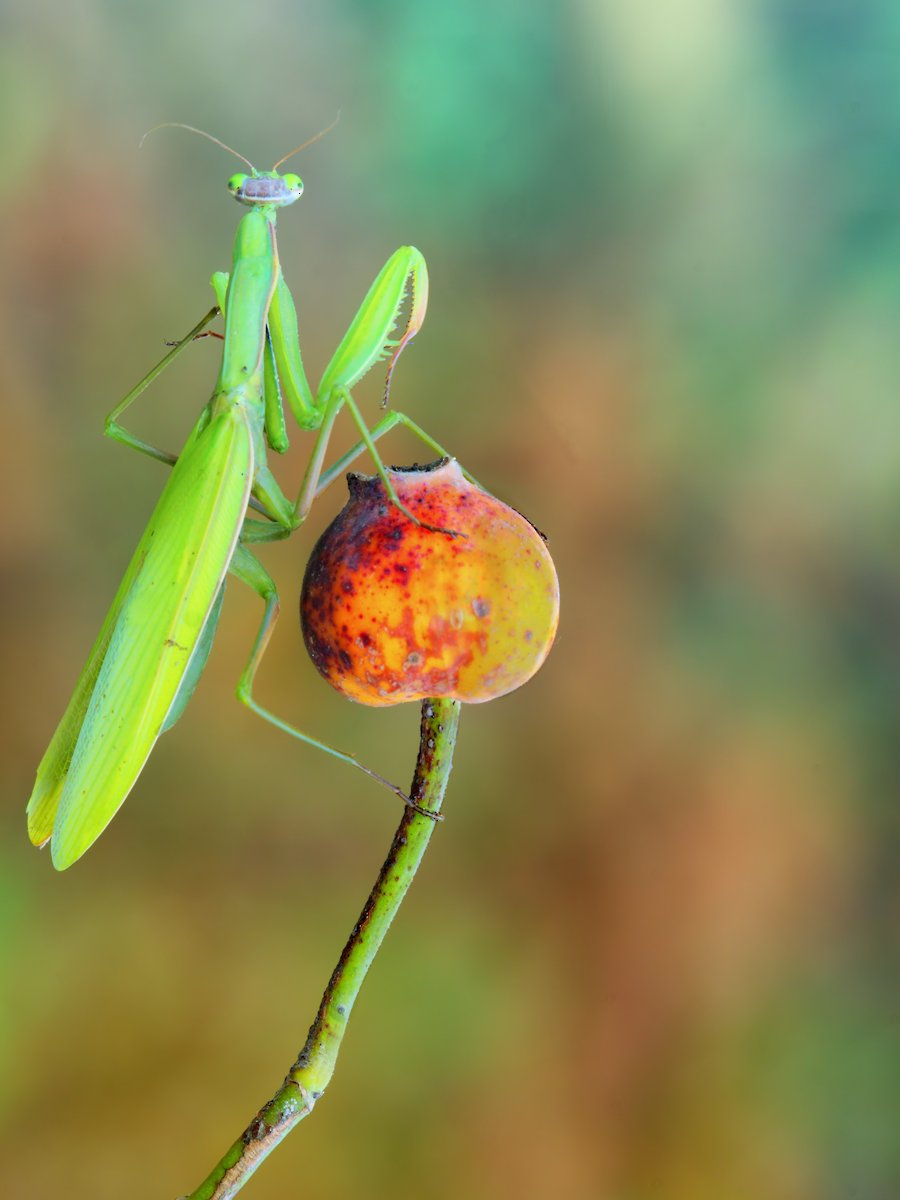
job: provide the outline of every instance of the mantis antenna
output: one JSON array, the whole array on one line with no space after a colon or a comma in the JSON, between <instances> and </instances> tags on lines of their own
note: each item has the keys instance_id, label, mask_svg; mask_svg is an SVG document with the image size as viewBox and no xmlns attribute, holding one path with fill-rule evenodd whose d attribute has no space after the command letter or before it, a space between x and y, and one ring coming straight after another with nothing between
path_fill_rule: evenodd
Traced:
<instances>
[{"instance_id":1,"label":"mantis antenna","mask_svg":"<svg viewBox=\"0 0 900 1200\"><path fill-rule=\"evenodd\" d=\"M296 147L286 154L275 163L272 168L273 172L295 154L319 140L335 128L339 121L341 116L340 109L333 121L326 127L313 136Z\"/></svg>"},{"instance_id":2,"label":"mantis antenna","mask_svg":"<svg viewBox=\"0 0 900 1200\"><path fill-rule=\"evenodd\" d=\"M163 122L151 127L141 138L138 148L141 148L146 140L153 132L166 127L181 128L207 139L225 150L246 164L256 176L257 170L250 161L219 139L205 131L181 122ZM317 137L322 136L320 133Z\"/></svg>"}]
</instances>

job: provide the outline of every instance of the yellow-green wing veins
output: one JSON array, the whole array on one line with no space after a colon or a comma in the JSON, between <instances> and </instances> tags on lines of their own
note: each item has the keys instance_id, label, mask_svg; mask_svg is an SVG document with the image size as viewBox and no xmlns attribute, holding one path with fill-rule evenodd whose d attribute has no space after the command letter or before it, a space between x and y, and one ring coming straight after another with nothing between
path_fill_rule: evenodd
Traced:
<instances>
[{"instance_id":1,"label":"yellow-green wing veins","mask_svg":"<svg viewBox=\"0 0 900 1200\"><path fill-rule=\"evenodd\" d=\"M182 453L147 527L68 710L41 765L29 810L29 830L34 842L43 842L52 830L51 848L54 865L63 870L80 857L107 825L131 789L165 723L222 584L240 532L253 476L253 449L247 417L239 407L219 412ZM84 716L78 728L79 707Z\"/></svg>"},{"instance_id":2,"label":"yellow-green wing veins","mask_svg":"<svg viewBox=\"0 0 900 1200\"><path fill-rule=\"evenodd\" d=\"M133 556L78 680L65 712L37 769L35 785L27 807L28 831L31 841L36 845L44 845L51 836L61 794L79 733L123 603L128 594L144 557L143 541ZM184 453L188 453L208 422L205 411L188 439ZM151 520L151 526L164 499L162 495Z\"/></svg>"}]
</instances>

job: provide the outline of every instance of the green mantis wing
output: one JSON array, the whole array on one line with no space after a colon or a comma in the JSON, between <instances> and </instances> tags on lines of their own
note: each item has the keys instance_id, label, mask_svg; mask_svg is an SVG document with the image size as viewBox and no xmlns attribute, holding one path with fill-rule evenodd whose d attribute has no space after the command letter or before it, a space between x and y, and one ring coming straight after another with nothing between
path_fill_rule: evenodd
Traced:
<instances>
[{"instance_id":1,"label":"green mantis wing","mask_svg":"<svg viewBox=\"0 0 900 1200\"><path fill-rule=\"evenodd\" d=\"M214 606L236 546L249 499L254 463L252 438L244 409L232 406L199 423L176 464L132 559L67 709L41 763L28 809L29 835L36 845L51 839L52 863L61 871L76 861L102 832L129 793L178 698Z\"/></svg>"}]
</instances>

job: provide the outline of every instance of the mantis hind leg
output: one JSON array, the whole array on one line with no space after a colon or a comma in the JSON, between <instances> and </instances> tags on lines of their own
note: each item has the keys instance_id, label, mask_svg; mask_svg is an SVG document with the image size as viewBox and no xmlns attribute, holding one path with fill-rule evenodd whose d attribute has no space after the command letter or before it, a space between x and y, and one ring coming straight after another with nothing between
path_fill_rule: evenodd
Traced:
<instances>
[{"instance_id":1,"label":"mantis hind leg","mask_svg":"<svg viewBox=\"0 0 900 1200\"><path fill-rule=\"evenodd\" d=\"M238 546L229 570L254 590L264 602L265 611L249 656L237 686L237 698L255 713L274 726L295 738L359 769L399 797L408 805L413 803L402 790L360 762L355 757L301 731L258 703L252 693L256 674L271 636L280 611L280 602L274 582L260 562L243 546Z\"/></svg>"}]
</instances>

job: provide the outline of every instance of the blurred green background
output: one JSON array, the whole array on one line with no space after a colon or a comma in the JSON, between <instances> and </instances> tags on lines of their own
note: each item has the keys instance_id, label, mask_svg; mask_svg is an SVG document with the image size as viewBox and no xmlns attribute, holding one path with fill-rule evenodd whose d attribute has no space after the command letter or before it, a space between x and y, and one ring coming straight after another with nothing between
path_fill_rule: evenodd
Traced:
<instances>
[{"instance_id":1,"label":"blurred green background","mask_svg":"<svg viewBox=\"0 0 900 1200\"><path fill-rule=\"evenodd\" d=\"M445 823L364 991L328 1098L255 1177L247 1196L407 1197L539 1200L879 1200L900 1194L896 924L900 308L900 8L890 0L688 0L668 6L624 0L288 3L4 0L0 41L0 343L6 519L2 524L3 748L0 817L0 1129L5 1197L169 1198L195 1185L283 1077L390 839L397 808L363 779L259 723L233 700L233 686L258 618L258 601L232 584L214 658L183 722L161 742L125 809L85 860L63 876L26 843L23 811L35 769L162 482L162 469L101 438L103 414L209 306L208 274L226 266L239 212L223 188L236 165L213 146L176 130L137 140L154 122L179 119L208 129L264 166L343 112L338 129L295 160L307 194L281 221L281 259L300 306L305 357L317 375L381 262L401 242L422 248L433 278L428 322L397 372L392 399L550 535L564 593L560 639L545 669L523 692L465 712ZM333 695L304 658L293 614L305 553L343 497L337 485L298 538L265 554L286 604L258 692L276 710L403 782L415 761L417 710L362 710ZM163 378L129 423L147 437L177 449L215 380L217 345L206 341ZM301 435L277 472L290 492L301 476L308 442ZM386 457L404 463L422 454L399 433ZM372 414L381 388L376 378L359 395Z\"/></svg>"}]
</instances>

